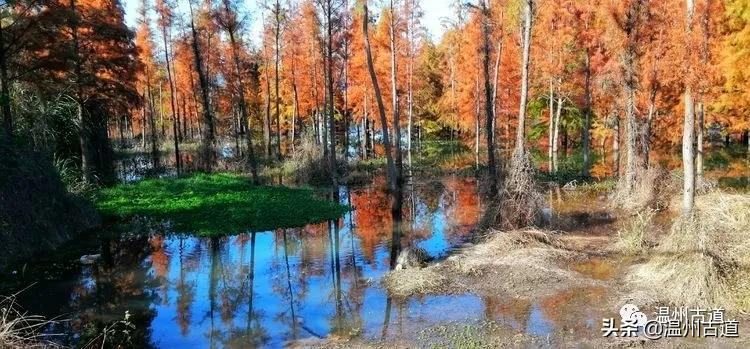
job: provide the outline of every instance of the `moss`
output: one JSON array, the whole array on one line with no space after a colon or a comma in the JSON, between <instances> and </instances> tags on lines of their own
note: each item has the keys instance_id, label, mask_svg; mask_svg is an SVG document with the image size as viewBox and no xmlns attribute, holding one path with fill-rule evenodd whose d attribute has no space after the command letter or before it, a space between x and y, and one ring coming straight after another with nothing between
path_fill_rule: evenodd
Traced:
<instances>
[{"instance_id":1,"label":"moss","mask_svg":"<svg viewBox=\"0 0 750 349\"><path fill-rule=\"evenodd\" d=\"M312 190L253 185L243 176L228 174L201 174L185 178L155 179L146 180L131 184L125 184L101 191L97 199L96 206L105 217L125 218L138 215L171 221L176 232L193 233L202 236L218 236L249 231L262 231L280 228L297 227L316 222L337 218L347 211L348 207L316 197Z\"/></svg>"}]
</instances>

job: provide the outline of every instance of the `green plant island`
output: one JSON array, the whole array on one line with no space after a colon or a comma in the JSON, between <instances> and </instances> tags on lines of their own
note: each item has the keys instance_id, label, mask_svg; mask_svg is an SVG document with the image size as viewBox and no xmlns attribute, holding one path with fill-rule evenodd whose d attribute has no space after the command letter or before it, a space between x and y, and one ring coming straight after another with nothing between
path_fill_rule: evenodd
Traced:
<instances>
[{"instance_id":1,"label":"green plant island","mask_svg":"<svg viewBox=\"0 0 750 349\"><path fill-rule=\"evenodd\" d=\"M281 228L300 227L309 224L338 218L350 210L350 207L323 199L311 189L292 188L280 186L255 186L245 177L239 175L221 174L200 174L188 177L176 178L149 179L130 184L123 184L101 191L96 201L96 206L106 219L124 219L136 216L142 216L171 222L174 233L187 233L208 237L228 235L250 231L266 231Z\"/></svg>"}]
</instances>

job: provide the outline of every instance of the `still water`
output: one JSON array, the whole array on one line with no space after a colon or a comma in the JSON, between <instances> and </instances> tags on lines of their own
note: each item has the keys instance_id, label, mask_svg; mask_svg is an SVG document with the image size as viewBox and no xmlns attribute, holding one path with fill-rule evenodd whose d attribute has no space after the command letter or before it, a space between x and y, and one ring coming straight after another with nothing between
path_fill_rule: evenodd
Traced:
<instances>
[{"instance_id":1,"label":"still water","mask_svg":"<svg viewBox=\"0 0 750 349\"><path fill-rule=\"evenodd\" d=\"M379 338L402 335L415 325L451 321L470 321L485 311L485 302L475 295L431 296L406 300L390 299L380 284L381 277L389 270L393 226L388 197L383 189L382 179L378 179L369 187L340 190L340 201L355 209L338 220L299 228L239 234L219 239L170 234L169 225L133 223L115 228L125 232L121 237L101 240L93 253L102 253L101 259L90 265L82 264L66 275L39 282L19 297L28 312L58 317L62 322L49 328L48 333L65 333L64 342L83 344L106 324L121 319L127 311L138 328L132 341L134 345L166 348L213 347L283 346L291 341L308 338L339 337ZM470 237L482 207L474 178L449 177L443 179L412 184L405 190L404 215L405 232L400 240L401 246L419 246L435 257L441 257Z\"/></svg>"},{"instance_id":2,"label":"still water","mask_svg":"<svg viewBox=\"0 0 750 349\"><path fill-rule=\"evenodd\" d=\"M19 295L19 304L31 314L41 314L60 321L47 330L63 343L83 346L128 312L135 327L130 339L132 347L183 348L218 348L281 347L295 342L319 338L418 338L420 329L447 322L466 323L490 321L539 338L546 338L557 333L573 333L584 336L598 336L602 314L600 306L610 290L604 287L574 288L531 300L494 294L484 295L466 294L426 296L403 299L390 298L381 285L381 278L390 270L393 226L389 200L383 178L377 178L367 187L340 187L338 200L354 209L339 219L298 228L246 233L219 238L206 238L172 234L169 224L137 221L108 227L116 238L102 238L84 251L63 262L71 265L65 272L45 276ZM418 246L435 258L443 257L472 238L483 204L475 178L449 176L433 180L413 180L404 188L403 233L398 242L401 247ZM136 156L118 162L118 173L123 181L133 181L154 174L148 157ZM568 267L573 270L596 279L607 280L619 269L612 261L592 259ZM550 200L554 211L598 211L598 202L586 196L575 200ZM614 229L608 224L579 232L586 235L608 235ZM79 263L81 253L102 255L94 264ZM183 164L190 164L192 155L183 153ZM746 166L739 170L746 175ZM555 207L557 201L565 207Z\"/></svg>"}]
</instances>

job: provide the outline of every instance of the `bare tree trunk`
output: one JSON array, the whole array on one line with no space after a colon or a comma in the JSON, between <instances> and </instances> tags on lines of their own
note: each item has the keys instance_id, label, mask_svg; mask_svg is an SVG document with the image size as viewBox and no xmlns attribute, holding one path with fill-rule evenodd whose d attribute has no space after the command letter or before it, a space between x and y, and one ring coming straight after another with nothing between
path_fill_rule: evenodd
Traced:
<instances>
[{"instance_id":1,"label":"bare tree trunk","mask_svg":"<svg viewBox=\"0 0 750 349\"><path fill-rule=\"evenodd\" d=\"M520 156L525 155L525 128L526 110L528 98L529 73L530 63L530 55L532 20L533 0L524 0L524 4L523 46L523 51L521 69L521 86L520 101L518 119L518 129L516 137L515 153Z\"/></svg>"},{"instance_id":2,"label":"bare tree trunk","mask_svg":"<svg viewBox=\"0 0 750 349\"><path fill-rule=\"evenodd\" d=\"M334 111L333 72L333 11L332 0L326 0L326 68L327 102L328 111L327 109L330 134L330 149L329 154L330 168L333 184L334 196L338 198L338 186L336 152L336 143L335 124Z\"/></svg>"},{"instance_id":3,"label":"bare tree trunk","mask_svg":"<svg viewBox=\"0 0 750 349\"><path fill-rule=\"evenodd\" d=\"M474 148L475 158L475 169L478 170L479 168L479 155L480 123L481 103L479 81L479 74L477 74L475 81L475 128L475 144Z\"/></svg>"},{"instance_id":4,"label":"bare tree trunk","mask_svg":"<svg viewBox=\"0 0 750 349\"><path fill-rule=\"evenodd\" d=\"M555 101L554 92L554 83L552 79L550 79L549 89L548 104L549 115L548 130L548 144L547 148L548 154L548 171L551 173L554 173L553 152L554 132L555 128L554 105Z\"/></svg>"},{"instance_id":5,"label":"bare tree trunk","mask_svg":"<svg viewBox=\"0 0 750 349\"><path fill-rule=\"evenodd\" d=\"M557 105L554 122L553 139L553 162L553 172L557 173L559 169L559 159L558 154L559 136L560 122L562 110L563 105L564 101L562 94L558 94Z\"/></svg>"},{"instance_id":6,"label":"bare tree trunk","mask_svg":"<svg viewBox=\"0 0 750 349\"><path fill-rule=\"evenodd\" d=\"M362 26L368 70L373 87L375 96L377 102L380 119L387 164L388 184L390 190L395 190L396 172L394 162L391 151L391 146L389 136L387 118L385 113L385 109L373 62L371 51L371 46L368 33L369 15L367 1L365 0L363 6L363 26Z\"/></svg>"},{"instance_id":7,"label":"bare tree trunk","mask_svg":"<svg viewBox=\"0 0 750 349\"><path fill-rule=\"evenodd\" d=\"M394 136L395 165L396 167L396 183L397 187L401 185L403 180L402 167L401 142L399 100L397 82L397 70L398 72L396 56L396 34L395 11L392 0L389 1L391 16L389 26L389 32L391 67L391 84L392 104Z\"/></svg>"},{"instance_id":8,"label":"bare tree trunk","mask_svg":"<svg viewBox=\"0 0 750 349\"><path fill-rule=\"evenodd\" d=\"M642 141L641 140L643 151L642 158L642 166L644 169L648 169L650 165L650 151L651 131L653 119L656 111L655 101L656 99L657 89L653 87L650 93L649 100L648 113L643 132Z\"/></svg>"},{"instance_id":9,"label":"bare tree trunk","mask_svg":"<svg viewBox=\"0 0 750 349\"><path fill-rule=\"evenodd\" d=\"M634 188L637 176L636 169L637 158L636 145L636 137L638 132L637 121L635 113L635 95L636 91L635 62L635 49L631 43L625 54L625 80L624 84L625 102L626 139L625 143L626 151L625 180L626 190L630 193Z\"/></svg>"},{"instance_id":10,"label":"bare tree trunk","mask_svg":"<svg viewBox=\"0 0 750 349\"><path fill-rule=\"evenodd\" d=\"M295 150L296 125L299 113L299 102L298 91L296 81L296 74L293 66L292 71L292 79L293 101L293 111L291 129L291 142L290 140L292 152L296 151Z\"/></svg>"},{"instance_id":11,"label":"bare tree trunk","mask_svg":"<svg viewBox=\"0 0 750 349\"><path fill-rule=\"evenodd\" d=\"M620 166L621 162L620 143L621 143L620 121L620 117L616 113L615 118L614 131L613 144L614 170L613 171L618 178L621 174L621 170Z\"/></svg>"},{"instance_id":12,"label":"bare tree trunk","mask_svg":"<svg viewBox=\"0 0 750 349\"><path fill-rule=\"evenodd\" d=\"M281 17L280 19L281 12L279 0L276 0L274 12L275 18L275 29L274 33L275 37L275 76L274 74L275 83L274 87L275 91L274 99L275 105L276 131L277 159L281 160L282 156L281 149L281 131L280 126L281 122L280 117L280 102L279 91L280 79L279 75L280 55L280 27Z\"/></svg>"},{"instance_id":13,"label":"bare tree trunk","mask_svg":"<svg viewBox=\"0 0 750 349\"><path fill-rule=\"evenodd\" d=\"M494 67L494 73L492 91L492 124L491 131L494 139L496 133L497 105L497 98L499 86L499 72L503 49L503 42L504 36L502 31L501 31L497 48L496 57ZM501 16L500 23L502 24L504 20L504 12L501 12ZM496 171L496 165L495 168Z\"/></svg>"},{"instance_id":14,"label":"bare tree trunk","mask_svg":"<svg viewBox=\"0 0 750 349\"><path fill-rule=\"evenodd\" d=\"M181 161L179 147L178 127L178 122L175 99L175 89L170 61L169 50L169 38L168 29L166 26L162 28L162 33L164 48L163 47L165 60L167 71L167 76L170 89L170 96L172 119L173 123L172 127L173 135L173 140L175 159L175 165L177 173L179 174L181 170Z\"/></svg>"},{"instance_id":15,"label":"bare tree trunk","mask_svg":"<svg viewBox=\"0 0 750 349\"><path fill-rule=\"evenodd\" d=\"M368 97L367 92L365 92L364 99L363 116L362 121L363 131L361 143L362 158L367 160L368 154L368 133L369 129L368 124Z\"/></svg>"},{"instance_id":16,"label":"bare tree trunk","mask_svg":"<svg viewBox=\"0 0 750 349\"><path fill-rule=\"evenodd\" d=\"M235 26L227 29L230 41L234 70L238 84L238 103L240 114L241 125L245 128L245 133L247 152L247 156L250 164L253 183L258 185L258 174L252 139L252 135L247 104L245 97L245 85L243 79L243 75L241 71L238 44L235 37ZM228 13L230 10L228 2L224 2L225 9Z\"/></svg>"},{"instance_id":17,"label":"bare tree trunk","mask_svg":"<svg viewBox=\"0 0 750 349\"><path fill-rule=\"evenodd\" d=\"M147 108L149 104L147 99L147 95L146 90L143 91L143 95L142 97L144 101L141 110L142 115L141 122L141 149L145 151L146 143L145 137L146 131Z\"/></svg>"},{"instance_id":18,"label":"bare tree trunk","mask_svg":"<svg viewBox=\"0 0 750 349\"><path fill-rule=\"evenodd\" d=\"M694 137L695 118L694 103L691 86L686 82L684 95L685 101L683 127L682 147L683 169L684 174L682 212L683 216L688 216L692 215L694 205L695 187L695 178ZM695 4L694 0L686 0L687 9L686 24L686 32L691 33L692 19L695 9ZM686 70L689 70L689 66L686 62Z\"/></svg>"},{"instance_id":19,"label":"bare tree trunk","mask_svg":"<svg viewBox=\"0 0 750 349\"><path fill-rule=\"evenodd\" d=\"M270 75L268 72L268 64L266 64L266 68L264 69L266 77L266 81L265 108L263 129L265 157L270 160L271 154L271 130L270 107L271 103L270 80Z\"/></svg>"},{"instance_id":20,"label":"bare tree trunk","mask_svg":"<svg viewBox=\"0 0 750 349\"><path fill-rule=\"evenodd\" d=\"M587 178L590 174L590 138L591 120L592 104L591 97L592 99L591 88L591 72L590 53L588 48L586 47L584 61L585 76L584 89L584 123L582 133L583 161L582 176Z\"/></svg>"},{"instance_id":21,"label":"bare tree trunk","mask_svg":"<svg viewBox=\"0 0 750 349\"><path fill-rule=\"evenodd\" d=\"M192 39L192 45L194 56L195 69L198 74L199 78L203 107L203 121L204 127L200 155L201 153L201 166L204 171L211 171L215 160L214 148L215 144L215 138L213 118L210 104L208 80L204 72L198 36L194 23L192 6L191 4L190 11Z\"/></svg>"},{"instance_id":22,"label":"bare tree trunk","mask_svg":"<svg viewBox=\"0 0 750 349\"><path fill-rule=\"evenodd\" d=\"M496 88L491 87L489 66L490 62L490 37L491 35L490 22L491 11L486 0L482 0L481 5L483 29L482 66L482 70L484 81L485 107L486 120L485 127L487 149L489 176L489 195L494 196L497 192L497 179L495 153L494 129ZM500 51L498 49L498 56L495 65L495 86L497 83L497 77L499 65ZM477 133L479 133L479 128L477 124Z\"/></svg>"}]
</instances>

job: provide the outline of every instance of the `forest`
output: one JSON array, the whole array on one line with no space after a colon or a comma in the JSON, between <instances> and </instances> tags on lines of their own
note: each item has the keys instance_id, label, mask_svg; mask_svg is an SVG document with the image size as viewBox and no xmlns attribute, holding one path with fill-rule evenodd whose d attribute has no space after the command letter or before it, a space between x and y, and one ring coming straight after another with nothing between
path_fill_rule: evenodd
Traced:
<instances>
[{"instance_id":1,"label":"forest","mask_svg":"<svg viewBox=\"0 0 750 349\"><path fill-rule=\"evenodd\" d=\"M3 0L0 4L0 242L7 250L0 258L0 348L322 347L457 347L461 348L567 346L749 346L739 329L750 316L750 15L749 0ZM662 311L683 306L724 313L714 340L694 326L699 335L670 336L666 326L658 337L643 337ZM639 332L601 336L610 317L621 328L632 320Z\"/></svg>"}]
</instances>

